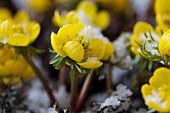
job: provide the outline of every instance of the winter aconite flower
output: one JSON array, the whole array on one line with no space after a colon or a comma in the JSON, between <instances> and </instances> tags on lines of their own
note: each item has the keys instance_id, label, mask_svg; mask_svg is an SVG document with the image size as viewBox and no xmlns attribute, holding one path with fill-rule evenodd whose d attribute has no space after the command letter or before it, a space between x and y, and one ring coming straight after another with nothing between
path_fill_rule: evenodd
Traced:
<instances>
[{"instance_id":1,"label":"winter aconite flower","mask_svg":"<svg viewBox=\"0 0 170 113\"><path fill-rule=\"evenodd\" d=\"M13 19L9 19L4 21L0 23L0 33L1 31L0 38L0 42L4 44L8 44L14 46L20 46L24 47L29 45L35 41L38 36L40 32L40 26L37 22L28 20L30 19L27 13L23 11L19 11L14 17Z\"/></svg>"},{"instance_id":2,"label":"winter aconite flower","mask_svg":"<svg viewBox=\"0 0 170 113\"><path fill-rule=\"evenodd\" d=\"M156 0L155 2L155 6L156 20L158 24L162 24L166 25L170 27L170 10L169 6L170 2L169 0Z\"/></svg>"},{"instance_id":3,"label":"winter aconite flower","mask_svg":"<svg viewBox=\"0 0 170 113\"><path fill-rule=\"evenodd\" d=\"M92 31L87 28L89 27L82 25L84 24L68 24L66 25L65 25L61 28L60 29L57 34L53 33L51 35L51 43L53 48L57 54L63 57L67 57L67 56L71 59L77 62L77 64L84 68L86 68L91 69L100 67L103 63L99 61L102 59L105 51L105 43L101 40L97 38L95 38Z\"/></svg>"},{"instance_id":4,"label":"winter aconite flower","mask_svg":"<svg viewBox=\"0 0 170 113\"><path fill-rule=\"evenodd\" d=\"M12 16L12 14L9 9L5 8L0 8L0 21L3 21L11 18Z\"/></svg>"},{"instance_id":5,"label":"winter aconite flower","mask_svg":"<svg viewBox=\"0 0 170 113\"><path fill-rule=\"evenodd\" d=\"M52 1L48 0L27 0L26 4L27 2L26 6L27 4L29 6L31 10L33 10L37 12L44 12L49 10L52 5Z\"/></svg>"},{"instance_id":6,"label":"winter aconite flower","mask_svg":"<svg viewBox=\"0 0 170 113\"><path fill-rule=\"evenodd\" d=\"M76 10L73 10L67 13L61 14L60 16L59 11L56 10L54 14L53 21L56 25L61 27L63 25L71 23L73 24L74 23L79 23L87 25L95 26L100 28L102 29L106 29L108 26L110 21L110 17L108 12L104 10L102 10L98 12L98 10L96 4L92 2L88 1L83 1L79 3Z\"/></svg>"},{"instance_id":7,"label":"winter aconite flower","mask_svg":"<svg viewBox=\"0 0 170 113\"><path fill-rule=\"evenodd\" d=\"M139 46L139 44L143 45L145 42L153 40L152 41L158 42L159 40L159 36L155 31L151 25L145 22L139 22L137 23L136 23L133 30L133 34L130 40L131 46L131 51L137 55L141 55L141 50Z\"/></svg>"},{"instance_id":8,"label":"winter aconite flower","mask_svg":"<svg viewBox=\"0 0 170 113\"><path fill-rule=\"evenodd\" d=\"M20 58L21 59L16 60L15 53L15 49L11 47L5 46L4 46L0 48L0 59L1 57L0 62L0 78L2 78L2 81L7 84L11 82L12 82L16 83L20 81L20 77L26 80L27 80L35 76L35 74L31 67L28 64L21 55Z\"/></svg>"},{"instance_id":9,"label":"winter aconite flower","mask_svg":"<svg viewBox=\"0 0 170 113\"><path fill-rule=\"evenodd\" d=\"M163 34L160 39L159 44L159 49L161 56L169 61L170 57L170 44L169 46L170 38L170 30L169 30Z\"/></svg>"},{"instance_id":10,"label":"winter aconite flower","mask_svg":"<svg viewBox=\"0 0 170 113\"><path fill-rule=\"evenodd\" d=\"M166 68L158 68L154 73L154 75L150 78L149 82L149 86L148 84L144 84L142 87L141 92L142 90L142 95L145 101L145 104L150 107L158 111L159 112L170 112L170 95L169 97L170 93L170 70Z\"/></svg>"}]
</instances>

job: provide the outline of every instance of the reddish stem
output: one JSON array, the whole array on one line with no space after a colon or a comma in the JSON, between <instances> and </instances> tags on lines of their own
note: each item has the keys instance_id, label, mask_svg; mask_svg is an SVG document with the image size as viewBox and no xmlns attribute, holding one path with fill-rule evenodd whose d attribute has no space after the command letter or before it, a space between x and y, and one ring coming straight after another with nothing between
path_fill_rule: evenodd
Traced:
<instances>
[{"instance_id":1,"label":"reddish stem","mask_svg":"<svg viewBox=\"0 0 170 113\"><path fill-rule=\"evenodd\" d=\"M86 97L89 90L89 88L91 84L91 82L94 76L93 75L94 71L92 69L89 74L87 76L81 91L79 96L78 99L77 103L76 104L76 112L79 112L82 108L85 102Z\"/></svg>"}]
</instances>

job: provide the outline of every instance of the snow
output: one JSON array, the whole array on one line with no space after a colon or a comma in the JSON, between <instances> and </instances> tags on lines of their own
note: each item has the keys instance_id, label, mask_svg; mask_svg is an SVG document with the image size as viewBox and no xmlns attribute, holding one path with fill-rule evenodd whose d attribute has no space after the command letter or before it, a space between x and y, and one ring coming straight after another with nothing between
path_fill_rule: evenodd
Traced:
<instances>
[{"instance_id":1,"label":"snow","mask_svg":"<svg viewBox=\"0 0 170 113\"><path fill-rule=\"evenodd\" d=\"M152 94L147 96L146 97L146 102L145 100L146 103L153 102L162 107L162 108L166 108L167 102L168 101L162 101L161 97L160 96L159 92L158 92L154 90L152 90Z\"/></svg>"},{"instance_id":2,"label":"snow","mask_svg":"<svg viewBox=\"0 0 170 113\"><path fill-rule=\"evenodd\" d=\"M36 113L48 113L49 109L50 109L51 112L52 110L52 108L49 108L49 100L45 90L43 89L41 84L39 80L37 79L33 80L32 83L31 87L28 91L27 93L28 97L27 96L26 104L28 105L28 109L34 111ZM66 92L66 88L65 86L61 86L58 90L59 91L53 91L53 93L55 97L58 101L61 108L68 108L68 107L70 103L70 97L69 93Z\"/></svg>"},{"instance_id":3,"label":"snow","mask_svg":"<svg viewBox=\"0 0 170 113\"><path fill-rule=\"evenodd\" d=\"M96 57L90 57L85 61L90 62L97 61L99 59Z\"/></svg>"},{"instance_id":4,"label":"snow","mask_svg":"<svg viewBox=\"0 0 170 113\"><path fill-rule=\"evenodd\" d=\"M102 109L107 106L112 106L113 110L114 109L120 105L120 102L117 98L113 97L109 97L111 98L107 98L104 102L104 103L101 104L100 109Z\"/></svg>"}]
</instances>

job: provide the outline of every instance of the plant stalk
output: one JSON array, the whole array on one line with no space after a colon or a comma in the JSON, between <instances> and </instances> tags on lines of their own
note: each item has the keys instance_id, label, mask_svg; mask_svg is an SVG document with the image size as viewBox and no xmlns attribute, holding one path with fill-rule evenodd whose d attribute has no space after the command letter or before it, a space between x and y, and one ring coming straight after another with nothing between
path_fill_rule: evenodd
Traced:
<instances>
[{"instance_id":1,"label":"plant stalk","mask_svg":"<svg viewBox=\"0 0 170 113\"><path fill-rule=\"evenodd\" d=\"M27 54L26 56L23 52L22 55L28 63L32 68L41 82L43 86L47 93L50 100L50 104L53 105L55 104L57 108L58 107L58 103L53 94L51 89L50 88L49 84L48 86L48 81L38 67L34 64L32 60L27 57Z\"/></svg>"},{"instance_id":2,"label":"plant stalk","mask_svg":"<svg viewBox=\"0 0 170 113\"><path fill-rule=\"evenodd\" d=\"M112 64L110 63L109 62L107 67L108 67L106 78L106 83L107 95L108 97L111 96L112 92Z\"/></svg>"},{"instance_id":3,"label":"plant stalk","mask_svg":"<svg viewBox=\"0 0 170 113\"><path fill-rule=\"evenodd\" d=\"M74 112L75 110L76 103L78 95L78 77L76 71L77 70L72 69L70 73L71 81L71 97L70 108L71 112Z\"/></svg>"},{"instance_id":4,"label":"plant stalk","mask_svg":"<svg viewBox=\"0 0 170 113\"><path fill-rule=\"evenodd\" d=\"M76 112L80 112L80 111L82 108L85 102L85 100L87 96L87 94L89 90L90 86L94 76L93 77L94 71L95 70L91 70L89 74L88 74L86 78L83 86L81 90L80 94L78 98L78 100L76 104Z\"/></svg>"}]
</instances>

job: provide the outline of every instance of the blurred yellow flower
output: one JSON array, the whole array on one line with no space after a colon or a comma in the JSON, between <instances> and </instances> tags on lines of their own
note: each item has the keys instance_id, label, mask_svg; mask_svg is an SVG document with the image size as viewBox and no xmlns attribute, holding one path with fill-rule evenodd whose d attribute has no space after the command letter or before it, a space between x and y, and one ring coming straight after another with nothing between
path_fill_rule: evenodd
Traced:
<instances>
[{"instance_id":1,"label":"blurred yellow flower","mask_svg":"<svg viewBox=\"0 0 170 113\"><path fill-rule=\"evenodd\" d=\"M105 43L101 40L97 38L94 38L92 31L90 31L87 27L82 24L68 24L66 25L65 25L61 28L60 29L57 34L56 34L52 32L51 37L51 43L53 48L57 54L63 57L65 57L67 56L73 60L77 62L78 65L85 68L91 69L100 67L103 63L99 61L102 59L105 51Z\"/></svg>"},{"instance_id":2,"label":"blurred yellow flower","mask_svg":"<svg viewBox=\"0 0 170 113\"><path fill-rule=\"evenodd\" d=\"M15 15L13 20L11 19L6 20L0 23L0 33L1 31L0 38L0 42L4 44L8 44L14 46L22 46L24 47L29 45L35 41L38 36L40 32L40 26L37 22L28 20L30 19L27 13L23 11L20 11Z\"/></svg>"},{"instance_id":3,"label":"blurred yellow flower","mask_svg":"<svg viewBox=\"0 0 170 113\"><path fill-rule=\"evenodd\" d=\"M120 15L124 14L129 6L129 1L127 0L97 0L101 5L106 7L107 8L111 9L112 10L114 14L119 15Z\"/></svg>"},{"instance_id":4,"label":"blurred yellow flower","mask_svg":"<svg viewBox=\"0 0 170 113\"><path fill-rule=\"evenodd\" d=\"M155 6L156 20L158 24L163 24L168 26L169 28L170 26L170 7L169 9L170 0L156 0L155 2Z\"/></svg>"},{"instance_id":5,"label":"blurred yellow flower","mask_svg":"<svg viewBox=\"0 0 170 113\"><path fill-rule=\"evenodd\" d=\"M170 38L170 30L168 30L168 31L164 33L161 37L159 41L159 50L162 57L166 59L168 58L168 62L170 58L170 44L169 46Z\"/></svg>"},{"instance_id":6,"label":"blurred yellow flower","mask_svg":"<svg viewBox=\"0 0 170 113\"><path fill-rule=\"evenodd\" d=\"M12 14L10 10L6 8L0 8L0 21L3 21L11 18L12 16Z\"/></svg>"},{"instance_id":7,"label":"blurred yellow flower","mask_svg":"<svg viewBox=\"0 0 170 113\"><path fill-rule=\"evenodd\" d=\"M169 97L170 93L170 70L166 68L161 67L163 68L158 68L154 73L152 77L150 78L149 83L151 85L145 84L143 85L141 90L143 98L144 98L145 102L146 105L158 111L159 112L170 112L170 95Z\"/></svg>"},{"instance_id":8,"label":"blurred yellow flower","mask_svg":"<svg viewBox=\"0 0 170 113\"><path fill-rule=\"evenodd\" d=\"M78 5L76 10L73 10L69 12L64 12L64 13L60 15L58 10L55 11L53 19L54 24L60 27L63 25L73 23L71 24L75 23L78 23L87 25L96 26L102 29L106 29L108 26L110 21L110 17L108 12L104 10L102 10L98 12L98 10L96 4L90 1L81 1Z\"/></svg>"},{"instance_id":9,"label":"blurred yellow flower","mask_svg":"<svg viewBox=\"0 0 170 113\"><path fill-rule=\"evenodd\" d=\"M141 55L141 51L140 48L137 43L141 44L143 45L146 41L151 40L152 40L151 37L152 34L152 38L157 42L159 41L159 36L155 31L153 27L149 24L145 22L137 22L134 27L133 32L133 34L130 40L131 46L131 50L134 54L139 55Z\"/></svg>"},{"instance_id":10,"label":"blurred yellow flower","mask_svg":"<svg viewBox=\"0 0 170 113\"><path fill-rule=\"evenodd\" d=\"M163 24L160 24L156 26L155 30L156 32L159 36L163 35L163 33L164 33L169 29L168 26L167 26Z\"/></svg>"},{"instance_id":11,"label":"blurred yellow flower","mask_svg":"<svg viewBox=\"0 0 170 113\"><path fill-rule=\"evenodd\" d=\"M0 62L0 78L2 78L3 82L6 83L15 82L13 83L18 83L19 79L19 77L21 77L26 80L33 78L35 75L34 71L32 69L24 59L21 55L20 57L21 58L17 60L15 56L15 49L11 47L9 47L5 45L4 46L0 48L0 59L1 57Z\"/></svg>"},{"instance_id":12,"label":"blurred yellow flower","mask_svg":"<svg viewBox=\"0 0 170 113\"><path fill-rule=\"evenodd\" d=\"M33 10L41 13L42 12L48 11L52 5L52 2L49 0L27 0L28 2L29 3L25 5L28 5L30 8L31 9Z\"/></svg>"}]
</instances>

